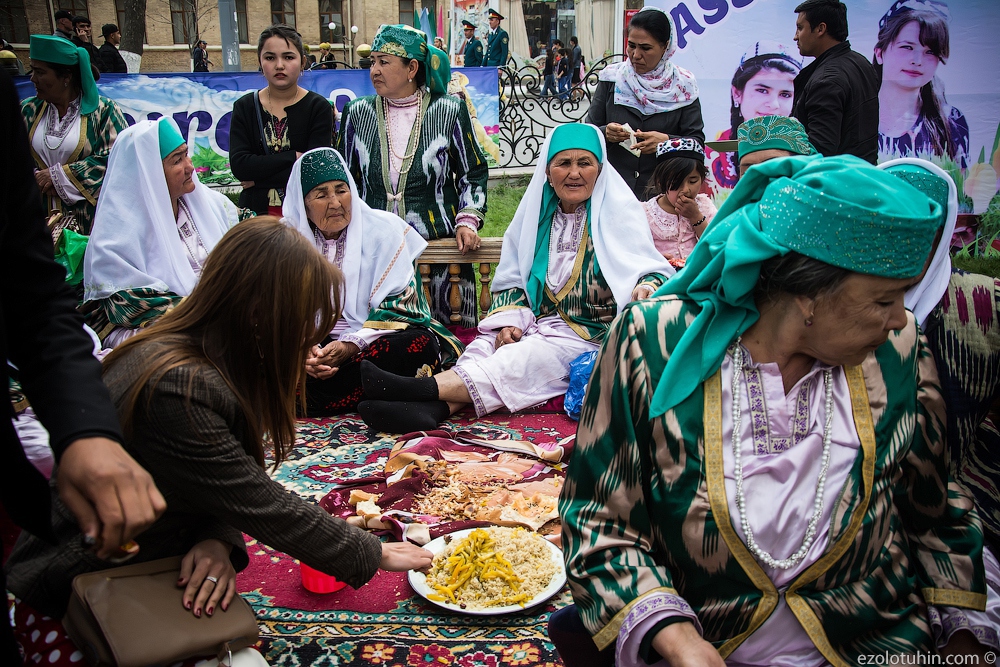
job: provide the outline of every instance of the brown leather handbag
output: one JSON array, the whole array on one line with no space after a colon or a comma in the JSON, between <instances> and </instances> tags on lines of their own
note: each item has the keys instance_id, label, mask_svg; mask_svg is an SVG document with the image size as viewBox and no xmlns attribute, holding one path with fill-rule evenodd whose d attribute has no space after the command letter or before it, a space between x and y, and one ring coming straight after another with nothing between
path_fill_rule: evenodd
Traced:
<instances>
[{"instance_id":1,"label":"brown leather handbag","mask_svg":"<svg viewBox=\"0 0 1000 667\"><path fill-rule=\"evenodd\" d=\"M67 633L84 655L89 664L98 666L139 667L150 665L165 665L192 657L215 655L221 660L236 650L256 645L259 631L253 611L242 597L236 595L226 612L220 608L211 616L196 617L182 606L182 590L175 585L179 577L181 556L78 575L74 580L68 609L63 621Z\"/></svg>"},{"instance_id":2,"label":"brown leather handbag","mask_svg":"<svg viewBox=\"0 0 1000 667\"><path fill-rule=\"evenodd\" d=\"M82 226L76 218L74 214L70 213L69 214L53 209L47 221L47 227L52 237L53 245L57 246L63 230L67 229L83 235L83 230Z\"/></svg>"}]
</instances>

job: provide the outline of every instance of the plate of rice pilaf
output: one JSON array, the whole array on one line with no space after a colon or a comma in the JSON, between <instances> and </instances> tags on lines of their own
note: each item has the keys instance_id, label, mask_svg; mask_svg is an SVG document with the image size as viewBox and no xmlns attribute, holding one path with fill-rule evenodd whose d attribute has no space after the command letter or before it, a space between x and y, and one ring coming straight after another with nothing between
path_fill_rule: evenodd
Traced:
<instances>
[{"instance_id":1,"label":"plate of rice pilaf","mask_svg":"<svg viewBox=\"0 0 1000 667\"><path fill-rule=\"evenodd\" d=\"M427 574L411 570L408 574L409 582L415 591L432 603L443 608L473 615L498 615L520 611L543 603L562 588L566 579L561 550L536 533L519 527L515 528L493 526L459 531L434 539L423 547L435 554L431 569Z\"/></svg>"}]
</instances>

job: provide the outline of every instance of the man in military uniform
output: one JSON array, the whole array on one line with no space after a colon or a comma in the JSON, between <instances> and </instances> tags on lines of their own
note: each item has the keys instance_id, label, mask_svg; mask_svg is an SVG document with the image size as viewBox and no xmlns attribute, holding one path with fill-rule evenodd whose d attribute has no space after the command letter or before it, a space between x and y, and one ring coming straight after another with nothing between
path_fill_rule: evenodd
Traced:
<instances>
[{"instance_id":1,"label":"man in military uniform","mask_svg":"<svg viewBox=\"0 0 1000 667\"><path fill-rule=\"evenodd\" d=\"M490 28L486 49L485 66L490 67L505 67L508 58L509 44L509 37L507 32L500 27L500 21L506 18L493 9L488 10L488 17Z\"/></svg>"},{"instance_id":2,"label":"man in military uniform","mask_svg":"<svg viewBox=\"0 0 1000 667\"><path fill-rule=\"evenodd\" d=\"M465 39L466 40L463 47L464 61L464 66L469 67L476 67L483 66L484 62L484 50L481 41L475 37L475 25L467 20L463 20L462 22Z\"/></svg>"}]
</instances>

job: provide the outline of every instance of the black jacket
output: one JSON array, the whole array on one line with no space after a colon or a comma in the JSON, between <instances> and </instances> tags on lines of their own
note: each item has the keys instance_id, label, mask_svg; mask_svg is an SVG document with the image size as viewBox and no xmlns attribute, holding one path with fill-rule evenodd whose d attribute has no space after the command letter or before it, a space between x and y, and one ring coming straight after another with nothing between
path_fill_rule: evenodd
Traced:
<instances>
[{"instance_id":1,"label":"black jacket","mask_svg":"<svg viewBox=\"0 0 1000 667\"><path fill-rule=\"evenodd\" d=\"M33 175L33 163L15 88L7 74L0 71L0 153L9 157L0 162L0 217L0 357L16 365L23 391L46 429L57 461L68 445L81 437L102 436L122 442L117 415L101 377L101 364L93 357L93 342L83 328L83 317L76 312L76 298L64 280L66 270L54 261L51 238L45 226L43 203ZM0 499L13 519L24 528L45 537L50 533L47 483L25 457L11 422L13 412L10 401L5 399L0 426Z\"/></svg>"},{"instance_id":2,"label":"black jacket","mask_svg":"<svg viewBox=\"0 0 1000 667\"><path fill-rule=\"evenodd\" d=\"M603 133L608 123L629 124L634 131L655 131L674 136L696 137L699 141L704 142L704 124L699 100L673 111L645 116L634 108L618 105L614 101L614 82L600 81L597 87L585 122L598 126ZM657 164L655 154L635 156L618 143L608 143L608 159L640 200L647 200L646 189Z\"/></svg>"},{"instance_id":3,"label":"black jacket","mask_svg":"<svg viewBox=\"0 0 1000 667\"><path fill-rule=\"evenodd\" d=\"M827 50L799 73L794 80L794 103L792 115L803 123L811 143L824 156L851 154L875 164L877 158L878 144L879 102L878 97L880 82L874 68L866 58L850 49L850 43L845 41Z\"/></svg>"},{"instance_id":4,"label":"black jacket","mask_svg":"<svg viewBox=\"0 0 1000 667\"><path fill-rule=\"evenodd\" d=\"M281 153L269 154L259 128L254 102L254 94L250 93L238 99L234 105L230 133L230 163L233 175L240 181L252 181L256 184L251 188L242 190L239 200L239 205L253 210L259 214L266 214L268 206L268 191L273 188L285 189L297 152L304 152L319 147L333 147L333 112L329 100L311 90L298 102L286 109L290 150ZM261 108L261 119L265 117Z\"/></svg>"},{"instance_id":5,"label":"black jacket","mask_svg":"<svg viewBox=\"0 0 1000 667\"><path fill-rule=\"evenodd\" d=\"M99 68L101 72L112 73L127 73L128 69L125 61L116 47L107 41L99 48Z\"/></svg>"},{"instance_id":6,"label":"black jacket","mask_svg":"<svg viewBox=\"0 0 1000 667\"><path fill-rule=\"evenodd\" d=\"M75 35L71 40L78 48L83 48L87 51L93 66L98 68L98 70L103 72L100 66L100 57L98 48L93 44L89 42L85 42Z\"/></svg>"}]
</instances>

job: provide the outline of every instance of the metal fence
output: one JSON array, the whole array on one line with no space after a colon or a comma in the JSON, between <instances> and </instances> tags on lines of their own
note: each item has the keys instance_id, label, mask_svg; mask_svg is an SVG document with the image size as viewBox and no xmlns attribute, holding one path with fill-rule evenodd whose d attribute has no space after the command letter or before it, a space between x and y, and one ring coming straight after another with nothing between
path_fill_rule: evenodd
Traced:
<instances>
[{"instance_id":1,"label":"metal fence","mask_svg":"<svg viewBox=\"0 0 1000 667\"><path fill-rule=\"evenodd\" d=\"M584 121L598 82L598 73L615 59L621 59L622 55L613 55L593 63L581 82L574 85L565 99L557 95L542 96L544 77L541 70L531 65L526 65L517 70L509 66L499 70L499 123L500 167L505 168L533 166L538 158L543 143L549 132L560 124Z\"/></svg>"}]
</instances>

